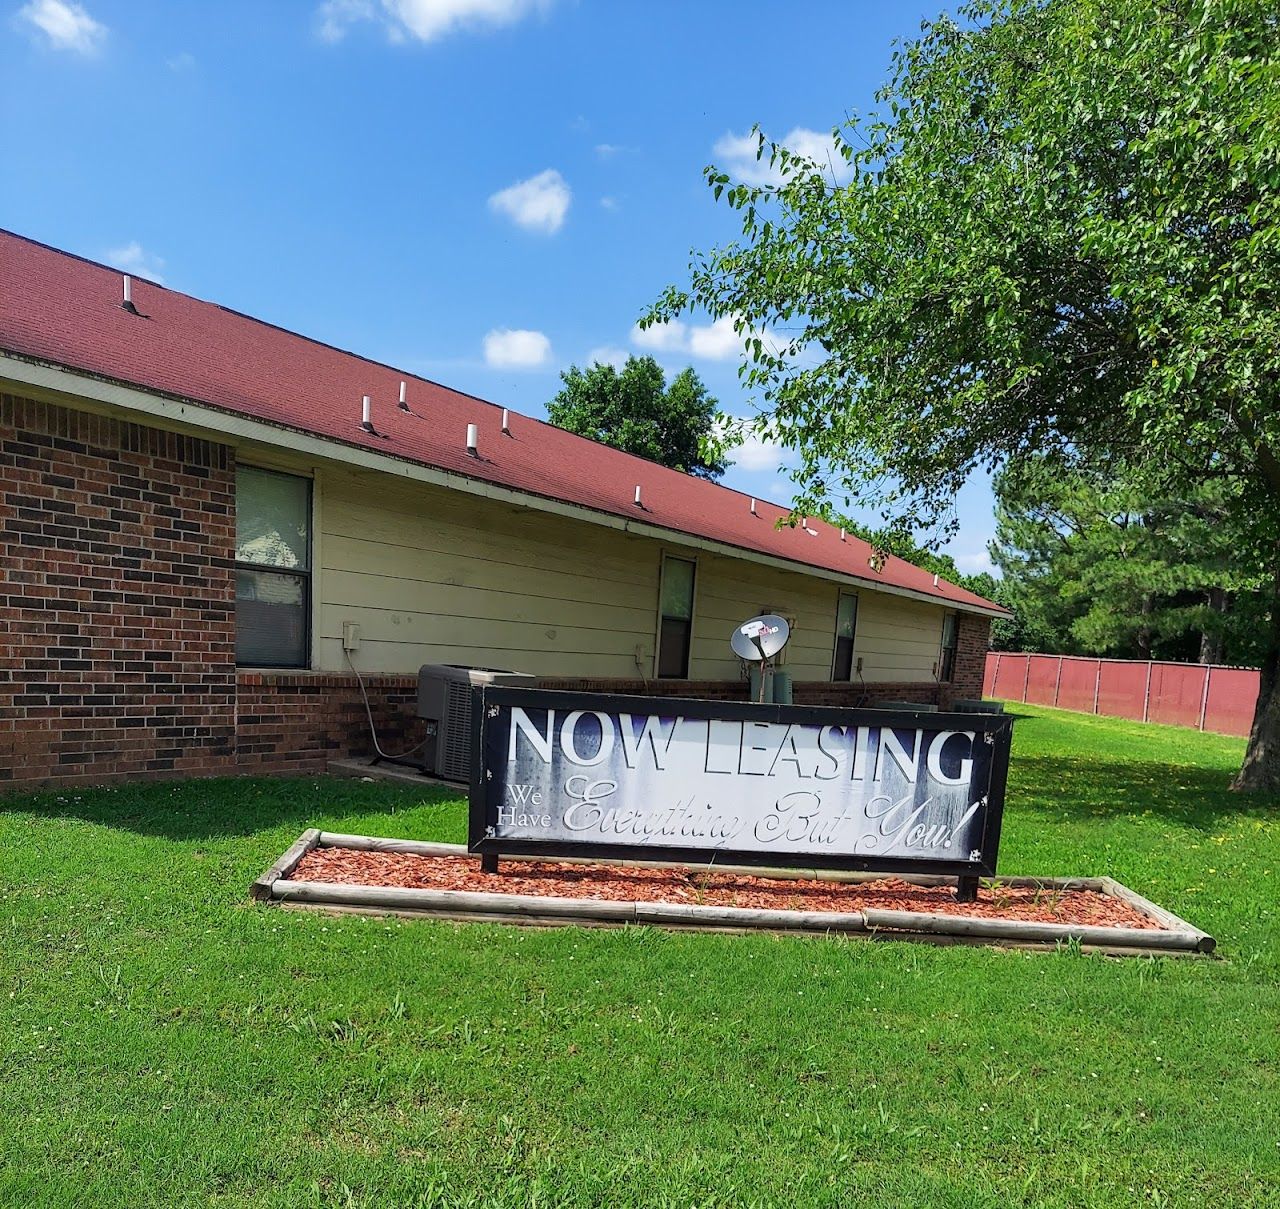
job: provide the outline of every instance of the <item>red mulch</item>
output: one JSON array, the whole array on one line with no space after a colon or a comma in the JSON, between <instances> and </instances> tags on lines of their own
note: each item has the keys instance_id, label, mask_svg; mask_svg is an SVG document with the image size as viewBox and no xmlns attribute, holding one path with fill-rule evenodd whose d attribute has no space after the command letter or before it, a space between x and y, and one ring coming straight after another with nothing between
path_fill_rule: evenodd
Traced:
<instances>
[{"instance_id":1,"label":"red mulch","mask_svg":"<svg viewBox=\"0 0 1280 1209\"><path fill-rule=\"evenodd\" d=\"M504 861L498 874L483 874L478 857L436 857L318 847L308 852L291 875L293 879L345 884L534 895L602 900L660 902L771 909L851 912L871 908L1042 922L1157 929L1161 926L1124 901L1096 891L1017 888L980 889L977 903L958 903L951 887L923 887L891 877L864 883L838 883L816 880L789 880L734 873L520 861Z\"/></svg>"}]
</instances>

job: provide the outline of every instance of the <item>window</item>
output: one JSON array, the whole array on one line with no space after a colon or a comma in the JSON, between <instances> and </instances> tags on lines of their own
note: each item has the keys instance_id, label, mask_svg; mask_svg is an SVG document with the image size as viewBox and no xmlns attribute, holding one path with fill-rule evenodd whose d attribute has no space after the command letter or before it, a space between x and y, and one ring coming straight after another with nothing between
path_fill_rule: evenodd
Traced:
<instances>
[{"instance_id":1,"label":"window","mask_svg":"<svg viewBox=\"0 0 1280 1209\"><path fill-rule=\"evenodd\" d=\"M663 560L661 578L657 673L659 678L684 679L688 677L693 613L695 566L694 562L669 556Z\"/></svg>"},{"instance_id":2,"label":"window","mask_svg":"<svg viewBox=\"0 0 1280 1209\"><path fill-rule=\"evenodd\" d=\"M311 482L307 479L241 465L237 470L236 499L236 664L260 667L305 667L309 663Z\"/></svg>"},{"instance_id":3,"label":"window","mask_svg":"<svg viewBox=\"0 0 1280 1209\"><path fill-rule=\"evenodd\" d=\"M954 677L957 650L958 632L957 615L953 613L946 613L943 620L940 671L939 680L949 683Z\"/></svg>"},{"instance_id":4,"label":"window","mask_svg":"<svg viewBox=\"0 0 1280 1209\"><path fill-rule=\"evenodd\" d=\"M835 645L832 676L833 681L846 682L852 679L854 663L854 643L855 637L858 599L856 595L851 593L841 593L838 598L835 635Z\"/></svg>"}]
</instances>

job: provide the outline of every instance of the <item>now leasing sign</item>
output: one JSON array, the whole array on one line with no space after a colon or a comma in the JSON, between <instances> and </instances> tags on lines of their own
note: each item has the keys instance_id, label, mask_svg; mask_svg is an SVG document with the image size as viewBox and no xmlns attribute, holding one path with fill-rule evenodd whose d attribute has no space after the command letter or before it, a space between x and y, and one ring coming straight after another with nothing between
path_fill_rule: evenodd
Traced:
<instances>
[{"instance_id":1,"label":"now leasing sign","mask_svg":"<svg viewBox=\"0 0 1280 1209\"><path fill-rule=\"evenodd\" d=\"M485 854L591 855L677 861L994 875L1012 722L999 715L832 709L570 693L497 687L484 689L477 702L469 848Z\"/></svg>"}]
</instances>

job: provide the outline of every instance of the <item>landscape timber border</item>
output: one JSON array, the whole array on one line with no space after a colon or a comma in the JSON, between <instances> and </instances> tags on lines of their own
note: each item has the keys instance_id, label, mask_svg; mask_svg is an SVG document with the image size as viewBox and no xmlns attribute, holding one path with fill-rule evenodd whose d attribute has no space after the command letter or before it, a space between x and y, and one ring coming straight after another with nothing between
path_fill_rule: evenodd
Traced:
<instances>
[{"instance_id":1,"label":"landscape timber border","mask_svg":"<svg viewBox=\"0 0 1280 1209\"><path fill-rule=\"evenodd\" d=\"M250 886L252 899L285 907L466 922L595 927L653 926L667 929L742 933L757 931L788 934L837 935L866 939L896 939L1052 950L1068 947L1115 956L1209 956L1217 948L1214 938L1111 878L1003 877L987 879L989 885L1052 890L1091 890L1119 898L1160 925L1158 929L1138 929L867 909L851 912L771 910L702 905L584 899L498 893L366 886L291 879L291 875L308 852L317 847L479 859L463 845L331 833L310 828ZM559 862L638 868L689 868L783 879L858 883L884 880L886 874L790 868L777 870L742 866L559 857ZM955 884L953 875L893 875L910 884L933 887ZM511 855L506 861L532 861L546 858Z\"/></svg>"}]
</instances>

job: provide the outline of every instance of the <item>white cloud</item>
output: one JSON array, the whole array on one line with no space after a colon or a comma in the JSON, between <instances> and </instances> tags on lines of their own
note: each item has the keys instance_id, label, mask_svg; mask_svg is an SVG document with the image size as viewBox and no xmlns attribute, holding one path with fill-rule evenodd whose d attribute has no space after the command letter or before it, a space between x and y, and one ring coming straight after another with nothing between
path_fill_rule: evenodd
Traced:
<instances>
[{"instance_id":1,"label":"white cloud","mask_svg":"<svg viewBox=\"0 0 1280 1209\"><path fill-rule=\"evenodd\" d=\"M689 331L689 351L693 356L714 360L726 360L739 354L743 347L743 337L738 335L734 328L734 322L732 316L725 316L715 320L710 326L692 326Z\"/></svg>"},{"instance_id":2,"label":"white cloud","mask_svg":"<svg viewBox=\"0 0 1280 1209\"><path fill-rule=\"evenodd\" d=\"M988 552L985 548L980 551L970 553L953 555L953 559L958 569L964 574L975 574L983 572L995 573L996 569Z\"/></svg>"},{"instance_id":3,"label":"white cloud","mask_svg":"<svg viewBox=\"0 0 1280 1209\"><path fill-rule=\"evenodd\" d=\"M587 364L610 365L619 370L624 366L628 358L626 350L613 346L603 346L592 349L587 355Z\"/></svg>"},{"instance_id":4,"label":"white cloud","mask_svg":"<svg viewBox=\"0 0 1280 1209\"><path fill-rule=\"evenodd\" d=\"M775 472L786 462L787 452L782 445L757 433L749 433L742 443L728 451L728 456L737 467L750 472L767 471Z\"/></svg>"},{"instance_id":5,"label":"white cloud","mask_svg":"<svg viewBox=\"0 0 1280 1209\"><path fill-rule=\"evenodd\" d=\"M687 350L688 342L687 327L682 321L674 320L667 322L657 323L642 329L638 324L633 328L631 336L632 343L638 347L652 351L667 352L682 352Z\"/></svg>"},{"instance_id":6,"label":"white cloud","mask_svg":"<svg viewBox=\"0 0 1280 1209\"><path fill-rule=\"evenodd\" d=\"M429 43L461 29L498 28L514 24L532 12L545 10L552 0L380 0L326 0L317 11L317 31L323 41L339 42L354 23L374 20L382 25L391 40L397 42L413 39L423 43Z\"/></svg>"},{"instance_id":7,"label":"white cloud","mask_svg":"<svg viewBox=\"0 0 1280 1209\"><path fill-rule=\"evenodd\" d=\"M18 18L44 33L53 48L70 51L87 56L95 54L100 48L107 35L107 28L92 17L83 6L70 0L32 0L18 11Z\"/></svg>"},{"instance_id":8,"label":"white cloud","mask_svg":"<svg viewBox=\"0 0 1280 1209\"><path fill-rule=\"evenodd\" d=\"M105 257L106 261L123 272L149 280L157 284L164 285L164 279L161 273L165 263L162 258L146 251L137 241L132 241L127 244L108 251Z\"/></svg>"},{"instance_id":9,"label":"white cloud","mask_svg":"<svg viewBox=\"0 0 1280 1209\"><path fill-rule=\"evenodd\" d=\"M770 165L766 149L765 159L756 160L758 141L754 134L736 135L728 132L714 144L713 151L719 166L733 178L749 185L778 185L785 179L777 164ZM818 163L837 182L847 181L852 175L850 166L836 150L832 135L797 126L778 141L788 149Z\"/></svg>"},{"instance_id":10,"label":"white cloud","mask_svg":"<svg viewBox=\"0 0 1280 1209\"><path fill-rule=\"evenodd\" d=\"M787 450L778 442L752 427L749 420L721 415L717 420L717 433L726 443L726 454L736 468L749 472L777 472L788 460Z\"/></svg>"},{"instance_id":11,"label":"white cloud","mask_svg":"<svg viewBox=\"0 0 1280 1209\"><path fill-rule=\"evenodd\" d=\"M744 354L744 340L754 333L749 330L739 335L734 329L733 316L724 316L706 325L688 325L678 320L653 325L646 329L635 326L631 334L632 343L641 348L661 352L686 354L697 358L717 361L734 359Z\"/></svg>"},{"instance_id":12,"label":"white cloud","mask_svg":"<svg viewBox=\"0 0 1280 1209\"><path fill-rule=\"evenodd\" d=\"M486 364L492 368L532 369L547 364L551 355L551 344L546 335L538 331L523 329L494 329L484 337L484 353Z\"/></svg>"},{"instance_id":13,"label":"white cloud","mask_svg":"<svg viewBox=\"0 0 1280 1209\"><path fill-rule=\"evenodd\" d=\"M547 170L493 194L489 199L489 207L497 213L503 214L525 229L551 235L562 227L571 201L571 190L559 172L553 169Z\"/></svg>"},{"instance_id":14,"label":"white cloud","mask_svg":"<svg viewBox=\"0 0 1280 1209\"><path fill-rule=\"evenodd\" d=\"M197 61L192 53L183 51L167 59L166 66L171 70L179 73L194 70Z\"/></svg>"}]
</instances>

